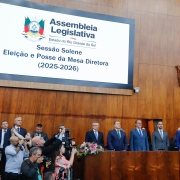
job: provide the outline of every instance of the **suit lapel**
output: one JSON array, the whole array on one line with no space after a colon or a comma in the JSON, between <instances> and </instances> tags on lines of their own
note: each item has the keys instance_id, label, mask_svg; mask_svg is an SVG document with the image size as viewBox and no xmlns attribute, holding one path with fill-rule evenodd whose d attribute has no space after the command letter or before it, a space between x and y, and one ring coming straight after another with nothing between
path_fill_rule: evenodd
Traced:
<instances>
[{"instance_id":1,"label":"suit lapel","mask_svg":"<svg viewBox=\"0 0 180 180\"><path fill-rule=\"evenodd\" d=\"M92 132L92 133L96 141L97 141L97 140L93 129ZM99 132L98 134L98 139L99 137Z\"/></svg>"},{"instance_id":2,"label":"suit lapel","mask_svg":"<svg viewBox=\"0 0 180 180\"><path fill-rule=\"evenodd\" d=\"M116 129L114 129L114 133L118 139L119 139Z\"/></svg>"},{"instance_id":3,"label":"suit lapel","mask_svg":"<svg viewBox=\"0 0 180 180\"><path fill-rule=\"evenodd\" d=\"M162 140L164 140L165 136L165 133L163 129L163 136Z\"/></svg>"},{"instance_id":4,"label":"suit lapel","mask_svg":"<svg viewBox=\"0 0 180 180\"><path fill-rule=\"evenodd\" d=\"M164 136L164 131L163 134L163 139L161 136L159 131L157 129L157 133L161 140L163 140Z\"/></svg>"},{"instance_id":5,"label":"suit lapel","mask_svg":"<svg viewBox=\"0 0 180 180\"><path fill-rule=\"evenodd\" d=\"M137 134L142 138L142 137L137 129L135 129Z\"/></svg>"},{"instance_id":6,"label":"suit lapel","mask_svg":"<svg viewBox=\"0 0 180 180\"><path fill-rule=\"evenodd\" d=\"M99 141L100 134L98 130L98 140L96 141Z\"/></svg>"},{"instance_id":7,"label":"suit lapel","mask_svg":"<svg viewBox=\"0 0 180 180\"><path fill-rule=\"evenodd\" d=\"M1 142L2 134L2 130L0 130L0 144Z\"/></svg>"}]
</instances>

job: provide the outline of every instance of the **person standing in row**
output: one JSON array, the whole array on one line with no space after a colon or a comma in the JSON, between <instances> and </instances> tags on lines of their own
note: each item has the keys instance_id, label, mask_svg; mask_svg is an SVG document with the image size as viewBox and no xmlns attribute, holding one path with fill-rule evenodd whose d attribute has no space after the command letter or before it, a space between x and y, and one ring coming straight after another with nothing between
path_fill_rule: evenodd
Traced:
<instances>
[{"instance_id":1,"label":"person standing in row","mask_svg":"<svg viewBox=\"0 0 180 180\"><path fill-rule=\"evenodd\" d=\"M89 142L93 143L91 142L97 143L97 144L102 146L103 148L104 146L104 142L103 133L97 130L99 130L99 123L95 121L92 123L92 130L87 132L86 131L85 142Z\"/></svg>"},{"instance_id":2,"label":"person standing in row","mask_svg":"<svg viewBox=\"0 0 180 180\"><path fill-rule=\"evenodd\" d=\"M161 121L159 121L157 125L158 129L159 130L154 131L152 135L152 147L153 151L161 150L165 150L167 151L169 146L170 146L168 134L167 132L163 130L163 122Z\"/></svg>"},{"instance_id":3,"label":"person standing in row","mask_svg":"<svg viewBox=\"0 0 180 180\"><path fill-rule=\"evenodd\" d=\"M142 121L140 120L136 120L135 124L136 128L130 132L130 150L133 151L149 151L148 137L147 136L146 130L142 130L141 127L142 129Z\"/></svg>"},{"instance_id":4,"label":"person standing in row","mask_svg":"<svg viewBox=\"0 0 180 180\"><path fill-rule=\"evenodd\" d=\"M2 179L4 175L4 173L3 175L5 168L6 158L5 154L4 143L4 139L5 135L7 132L8 126L8 122L5 120L1 122L1 127L2 129L0 131L0 146L1 160L2 166L1 173Z\"/></svg>"},{"instance_id":5,"label":"person standing in row","mask_svg":"<svg viewBox=\"0 0 180 180\"><path fill-rule=\"evenodd\" d=\"M37 136L43 137L43 138L46 142L48 139L47 133L43 132L42 129L42 127L43 129L42 124L37 124L36 127L36 131L35 129L34 135Z\"/></svg>"},{"instance_id":6,"label":"person standing in row","mask_svg":"<svg viewBox=\"0 0 180 180\"><path fill-rule=\"evenodd\" d=\"M127 151L128 146L128 142L126 137L126 133L125 133L123 129L122 131L121 125L119 121L115 121L114 124L114 128L115 128L114 130L110 130L108 133L107 142L108 148L109 150L122 151L122 150Z\"/></svg>"},{"instance_id":7,"label":"person standing in row","mask_svg":"<svg viewBox=\"0 0 180 180\"><path fill-rule=\"evenodd\" d=\"M17 133L23 136L24 138L27 133L26 129L25 129L21 127L22 125L22 118L20 117L16 117L14 120L14 124L13 128L17 131ZM4 148L10 144L10 141L9 140L12 135L13 135L12 128L8 128L6 135L5 133L4 142Z\"/></svg>"}]
</instances>

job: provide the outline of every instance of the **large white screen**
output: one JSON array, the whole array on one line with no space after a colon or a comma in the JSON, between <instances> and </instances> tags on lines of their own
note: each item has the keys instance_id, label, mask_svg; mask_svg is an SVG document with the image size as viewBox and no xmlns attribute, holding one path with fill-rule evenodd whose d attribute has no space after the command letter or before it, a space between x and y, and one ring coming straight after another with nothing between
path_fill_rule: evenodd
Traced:
<instances>
[{"instance_id":1,"label":"large white screen","mask_svg":"<svg viewBox=\"0 0 180 180\"><path fill-rule=\"evenodd\" d=\"M123 84L128 84L128 73L129 51L129 43L130 25L128 24L101 20L53 12L12 5L0 3L0 12L6 16L0 16L1 27L0 30L0 73L7 74L54 78L100 82Z\"/></svg>"}]
</instances>

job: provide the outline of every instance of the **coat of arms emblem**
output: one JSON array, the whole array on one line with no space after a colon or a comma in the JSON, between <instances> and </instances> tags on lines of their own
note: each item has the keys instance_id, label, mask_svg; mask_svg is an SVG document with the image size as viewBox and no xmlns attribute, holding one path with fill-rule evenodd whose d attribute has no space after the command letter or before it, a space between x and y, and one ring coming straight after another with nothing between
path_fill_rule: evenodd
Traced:
<instances>
[{"instance_id":1,"label":"coat of arms emblem","mask_svg":"<svg viewBox=\"0 0 180 180\"><path fill-rule=\"evenodd\" d=\"M39 22L35 20L31 20L29 17L25 17L24 27L24 31L23 35L29 40L34 41L38 41L44 38L44 26L45 22L44 20L40 20Z\"/></svg>"}]
</instances>

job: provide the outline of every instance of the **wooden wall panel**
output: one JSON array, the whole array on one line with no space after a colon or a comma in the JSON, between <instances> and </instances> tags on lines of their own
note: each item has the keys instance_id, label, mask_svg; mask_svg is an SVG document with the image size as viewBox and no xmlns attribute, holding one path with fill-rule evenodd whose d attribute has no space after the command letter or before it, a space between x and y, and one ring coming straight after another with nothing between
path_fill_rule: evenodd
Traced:
<instances>
[{"instance_id":1,"label":"wooden wall panel","mask_svg":"<svg viewBox=\"0 0 180 180\"><path fill-rule=\"evenodd\" d=\"M122 174L122 179L136 180L135 179L135 157L134 159L135 154L130 152L126 152L122 154L124 154L124 156L122 156L122 164L123 164L122 168L123 176Z\"/></svg>"},{"instance_id":2,"label":"wooden wall panel","mask_svg":"<svg viewBox=\"0 0 180 180\"><path fill-rule=\"evenodd\" d=\"M135 168L136 166L135 171L135 175L134 179L137 180L135 179L147 180L146 168L147 164L147 155L146 153L138 152L133 153L135 154Z\"/></svg>"},{"instance_id":3,"label":"wooden wall panel","mask_svg":"<svg viewBox=\"0 0 180 180\"><path fill-rule=\"evenodd\" d=\"M141 13L142 9L142 0L128 0L128 9L131 10L136 11L140 11Z\"/></svg>"},{"instance_id":4,"label":"wooden wall panel","mask_svg":"<svg viewBox=\"0 0 180 180\"><path fill-rule=\"evenodd\" d=\"M147 158L147 180L153 180L151 179L156 180L157 180L158 169L157 160L157 154L153 152L149 152Z\"/></svg>"},{"instance_id":5,"label":"wooden wall panel","mask_svg":"<svg viewBox=\"0 0 180 180\"><path fill-rule=\"evenodd\" d=\"M141 14L140 12L131 10L131 12L129 9L128 13L128 17L134 19L135 19L135 39L134 54L134 62L135 62L134 64L139 62L140 56L140 40L139 40L141 36ZM134 76L136 76L136 73L134 73ZM137 72L139 71L135 71L133 72ZM136 83L135 84L136 86Z\"/></svg>"},{"instance_id":6,"label":"wooden wall panel","mask_svg":"<svg viewBox=\"0 0 180 180\"><path fill-rule=\"evenodd\" d=\"M116 180L120 179L124 179L123 177L122 170L123 172L123 168L122 164L124 163L123 159L124 159L123 157L125 153L120 154L117 152L112 152L111 155L110 159L111 157L110 166L111 166L110 171L111 174L110 179Z\"/></svg>"},{"instance_id":7,"label":"wooden wall panel","mask_svg":"<svg viewBox=\"0 0 180 180\"><path fill-rule=\"evenodd\" d=\"M167 5L168 7L167 3L168 5L167 1L169 0L156 0L154 6L155 4L155 13L162 14L167 14Z\"/></svg>"},{"instance_id":8,"label":"wooden wall panel","mask_svg":"<svg viewBox=\"0 0 180 180\"><path fill-rule=\"evenodd\" d=\"M169 177L171 177L171 179L178 180L179 180L180 176L180 174L179 167L180 169L179 162L180 164L179 152L170 152L169 155L169 162L168 164L171 169L169 172L170 172Z\"/></svg>"},{"instance_id":9,"label":"wooden wall panel","mask_svg":"<svg viewBox=\"0 0 180 180\"><path fill-rule=\"evenodd\" d=\"M178 87L179 88L175 88L174 91L174 119L180 119L180 104L179 106L180 102L180 88ZM177 126L180 126L180 122L179 120Z\"/></svg>"},{"instance_id":10,"label":"wooden wall panel","mask_svg":"<svg viewBox=\"0 0 180 180\"><path fill-rule=\"evenodd\" d=\"M106 145L108 131L114 128L113 124L116 119L120 120L122 127L125 131L129 140L130 132L135 126L135 119L163 119L164 124L164 128L168 131L170 139L175 135L177 127L180 127L180 88L178 84L175 66L180 64L180 0L174 0L99 0L30 0L33 2L37 2L57 6L85 11L112 15L131 18L135 19L135 31L134 76L134 86L140 87L140 92L131 96L112 95L58 91L14 88L6 88L0 87L0 120L8 120L11 127L13 125L13 121L16 116L22 116L23 120L23 126L29 131L34 131L35 127L37 123L42 123L44 131L50 136L58 132L58 127L61 123L71 129L71 137L74 137L78 145L84 141L86 131L91 130L92 121L98 121L100 124L100 129L104 134L104 140ZM101 168L99 172L104 172L106 177L116 180L116 177L132 180L137 179L158 180L162 176L164 180L169 179L177 180L180 178L179 169L179 153L174 152L169 154L149 152L148 155L137 153L126 152L126 157L123 153L117 159L114 151L111 156L105 157L104 165L105 169ZM120 171L114 166L110 169L111 164L107 164L108 159L112 159L111 163L116 165L120 162L123 166L120 165ZM100 174L96 174L96 179L104 179ZM147 172L146 177L142 176L144 171ZM79 172L81 166L76 164ZM76 171L76 178L80 177ZM170 174L163 173L168 171ZM95 162L91 161L92 165ZM171 171L168 170L171 166Z\"/></svg>"},{"instance_id":11,"label":"wooden wall panel","mask_svg":"<svg viewBox=\"0 0 180 180\"><path fill-rule=\"evenodd\" d=\"M90 155L86 157L87 159L84 164L84 168L86 165L87 167L89 166L92 168L87 168L83 171L84 173L84 180L91 179L105 180L104 179L105 176L107 180L108 179L111 179L111 170L110 172L111 163L106 163L111 161L109 161L111 158L111 153L100 153L97 157L95 161L94 162L94 158L91 158L95 155ZM104 166L101 165L104 164ZM103 177L102 175L103 173Z\"/></svg>"},{"instance_id":12,"label":"wooden wall panel","mask_svg":"<svg viewBox=\"0 0 180 180\"><path fill-rule=\"evenodd\" d=\"M100 129L104 134L105 143L108 131L113 128L113 123L115 119L119 119L129 138L129 133L134 127L134 123L137 118L148 119L163 119L165 128L169 133L171 139L174 135L178 126L180 126L180 89L178 85L175 66L179 65L180 50L179 52L180 42L180 4L178 0L169 1L165 0L99 0L32 0L32 2L37 2L57 6L87 11L131 18L135 18L135 52L134 75L134 86L139 86L140 90L139 94L133 94L132 96L110 95L71 92L46 90L11 88L0 88L0 120L7 119L11 127L13 124L13 119L18 115L23 116L23 126L29 131L33 131L37 123L42 123L49 136L57 132L58 125L63 122L67 127L71 128L71 134L76 139L78 144L84 141L85 132L91 129L91 123L96 120L100 123Z\"/></svg>"},{"instance_id":13,"label":"wooden wall panel","mask_svg":"<svg viewBox=\"0 0 180 180\"><path fill-rule=\"evenodd\" d=\"M138 107L138 116L141 118L147 118L151 119L152 115L152 111L153 111L152 107L153 107L152 105L153 101L152 103L153 83L152 79L153 75L153 70L154 66L145 64L140 64L139 67L139 81L140 93L138 95L137 105Z\"/></svg>"},{"instance_id":14,"label":"wooden wall panel","mask_svg":"<svg viewBox=\"0 0 180 180\"><path fill-rule=\"evenodd\" d=\"M159 152L155 153L157 154L157 162L158 164L157 171L158 169L157 178L158 179L168 180L171 179L170 175L169 173L165 173L165 172L169 172L169 169L171 169L169 166L169 160L168 153L166 152Z\"/></svg>"},{"instance_id":15,"label":"wooden wall panel","mask_svg":"<svg viewBox=\"0 0 180 180\"><path fill-rule=\"evenodd\" d=\"M167 14L171 16L180 16L180 8L179 10L180 5L180 1L176 0L174 0L170 1L166 0L167 2Z\"/></svg>"},{"instance_id":16,"label":"wooden wall panel","mask_svg":"<svg viewBox=\"0 0 180 180\"><path fill-rule=\"evenodd\" d=\"M153 58L152 56L154 52L153 43L153 39L155 31L154 29L155 21L155 15L151 13L143 13L145 12L141 13L141 32L140 30L141 35L139 40L140 42L140 57L139 62L142 63L152 64L151 62Z\"/></svg>"},{"instance_id":17,"label":"wooden wall panel","mask_svg":"<svg viewBox=\"0 0 180 180\"><path fill-rule=\"evenodd\" d=\"M155 31L153 39L153 41L154 55L151 61L153 64L166 65L168 61L168 55L167 57L168 52L167 49L168 43L167 38L168 40L167 32L168 26L167 19L167 15L156 14L155 17L154 31Z\"/></svg>"},{"instance_id":18,"label":"wooden wall panel","mask_svg":"<svg viewBox=\"0 0 180 180\"><path fill-rule=\"evenodd\" d=\"M166 79L166 74L164 66L154 66L153 69L153 78L152 97L152 102L153 108L152 117L155 119L164 119L166 116L166 110L165 112L166 104L166 89L165 85Z\"/></svg>"},{"instance_id":19,"label":"wooden wall panel","mask_svg":"<svg viewBox=\"0 0 180 180\"><path fill-rule=\"evenodd\" d=\"M138 179L143 180L171 180L169 179L178 180L179 178L179 152L106 152L96 155L89 155L83 158L84 162L83 164L85 171L84 176L84 180L90 180L94 179L103 180L134 180ZM104 172L101 172L102 168L104 168ZM93 162L93 166L89 165ZM98 166L99 171L96 171ZM106 171L108 168L108 174ZM106 163L104 163L105 161L106 159Z\"/></svg>"}]
</instances>

